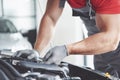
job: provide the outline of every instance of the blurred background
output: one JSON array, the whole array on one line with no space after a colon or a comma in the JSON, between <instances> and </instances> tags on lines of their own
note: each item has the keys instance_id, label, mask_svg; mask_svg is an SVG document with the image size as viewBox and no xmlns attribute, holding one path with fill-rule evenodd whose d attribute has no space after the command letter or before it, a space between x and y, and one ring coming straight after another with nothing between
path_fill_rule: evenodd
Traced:
<instances>
[{"instance_id":1,"label":"blurred background","mask_svg":"<svg viewBox=\"0 0 120 80\"><path fill-rule=\"evenodd\" d=\"M5 49L15 51L23 49L32 49L34 45L36 37L39 27L40 22L45 10L47 0L0 0L0 49ZM72 11L69 5L66 3L65 9L56 26L56 30L54 38L52 40L50 45L44 50L42 54L44 55L51 47L58 45L66 44L74 42L79 41L87 37L87 31L79 17L73 17L72 15ZM68 57L63 60L79 66L85 66L93 68L93 56L91 55L86 56L84 55L72 55Z\"/></svg>"}]
</instances>

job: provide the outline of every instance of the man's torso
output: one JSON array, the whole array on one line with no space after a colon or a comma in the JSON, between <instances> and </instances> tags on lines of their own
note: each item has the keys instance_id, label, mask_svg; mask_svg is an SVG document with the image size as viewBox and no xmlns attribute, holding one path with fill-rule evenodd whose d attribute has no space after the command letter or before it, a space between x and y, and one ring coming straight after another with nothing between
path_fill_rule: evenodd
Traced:
<instances>
[{"instance_id":1,"label":"man's torso","mask_svg":"<svg viewBox=\"0 0 120 80\"><path fill-rule=\"evenodd\" d=\"M89 1L89 0L68 0L68 2L73 9L74 10L78 11L78 12L83 15L79 15L79 14L76 16L80 16L83 21L84 22L86 27L88 31L88 35L92 35L98 32L99 32L99 31L96 26L95 19L89 20L89 17L88 17L89 11L89 6L87 6L86 1ZM95 68L102 71L105 71L107 67L105 66L110 65L114 68L119 71L120 64L117 63L120 61L119 57L120 59L120 43L118 47L115 51L106 53L104 53L106 54L96 55L94 60ZM120 14L120 0L90 0L91 5L92 5L92 7L96 13L107 14ZM84 13L88 13L88 14L86 14ZM86 16L81 16L84 15Z\"/></svg>"}]
</instances>

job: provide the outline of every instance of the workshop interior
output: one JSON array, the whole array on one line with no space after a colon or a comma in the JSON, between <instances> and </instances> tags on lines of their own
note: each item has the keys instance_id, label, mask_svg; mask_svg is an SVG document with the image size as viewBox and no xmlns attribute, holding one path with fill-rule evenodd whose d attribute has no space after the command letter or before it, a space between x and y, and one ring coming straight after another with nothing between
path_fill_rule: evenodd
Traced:
<instances>
[{"instance_id":1,"label":"workshop interior","mask_svg":"<svg viewBox=\"0 0 120 80\"><path fill-rule=\"evenodd\" d=\"M83 23L80 19L79 17L73 17L72 15L72 11L69 5L66 3L65 9L62 15L56 25L56 29L54 37L53 37L51 42L46 49L42 51L41 55L41 59L37 60L39 61L33 60L28 60L24 58L14 57L13 55L19 51L19 50L32 49L34 45L38 31L40 22L43 15L45 11L46 5L47 0L0 0L0 80L119 80L116 76L110 75L109 72L104 73L100 71L94 70L93 57L93 55L71 55L65 58L60 64L61 65L55 65L45 64L42 58L49 49L57 45L67 44L70 43L82 40L87 37L87 31Z\"/></svg>"}]
</instances>

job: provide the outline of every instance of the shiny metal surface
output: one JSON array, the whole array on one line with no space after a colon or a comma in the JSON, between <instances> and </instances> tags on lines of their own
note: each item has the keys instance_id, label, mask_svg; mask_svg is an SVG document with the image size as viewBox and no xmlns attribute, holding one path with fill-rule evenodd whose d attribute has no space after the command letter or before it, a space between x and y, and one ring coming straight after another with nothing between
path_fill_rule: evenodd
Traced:
<instances>
[{"instance_id":1,"label":"shiny metal surface","mask_svg":"<svg viewBox=\"0 0 120 80\"><path fill-rule=\"evenodd\" d=\"M18 31L17 30L12 22L6 19L0 19L0 50L5 50L3 49L8 50L10 50L14 52L18 50L27 49L32 49L32 47L29 41L23 37L21 33Z\"/></svg>"}]
</instances>

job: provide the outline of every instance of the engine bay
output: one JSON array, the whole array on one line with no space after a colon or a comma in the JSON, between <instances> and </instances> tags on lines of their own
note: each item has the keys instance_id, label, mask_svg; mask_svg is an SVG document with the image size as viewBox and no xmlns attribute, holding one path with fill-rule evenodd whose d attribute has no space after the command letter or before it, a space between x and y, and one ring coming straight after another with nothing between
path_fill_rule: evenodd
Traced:
<instances>
[{"instance_id":1,"label":"engine bay","mask_svg":"<svg viewBox=\"0 0 120 80\"><path fill-rule=\"evenodd\" d=\"M43 62L45 61L42 61L42 59L38 61L23 59L24 58L14 57L12 56L7 53L3 54L0 54L1 55L0 62L0 79L3 80L119 80L119 79L115 77L110 75L109 73L105 73L98 71L92 69L87 67L82 67L71 64L65 62L61 62L61 64L59 65L51 64L47 64Z\"/></svg>"}]
</instances>

